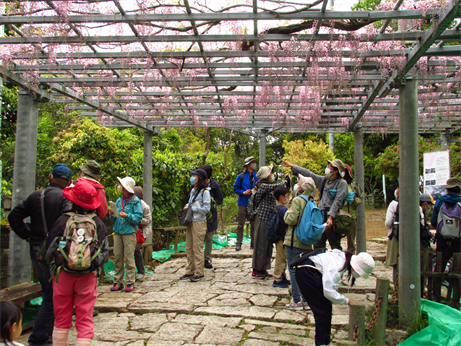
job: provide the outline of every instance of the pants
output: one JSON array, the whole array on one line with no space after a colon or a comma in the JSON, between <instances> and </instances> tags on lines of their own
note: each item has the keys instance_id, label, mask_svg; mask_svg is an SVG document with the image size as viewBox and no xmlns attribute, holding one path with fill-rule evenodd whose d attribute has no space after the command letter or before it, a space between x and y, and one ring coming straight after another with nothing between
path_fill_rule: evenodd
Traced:
<instances>
[{"instance_id":1,"label":"pants","mask_svg":"<svg viewBox=\"0 0 461 346\"><path fill-rule=\"evenodd\" d=\"M49 281L51 276L50 271L48 266L38 262L36 258L37 249L30 249L30 255L31 261L38 279L41 285L43 296L43 301L38 313L36 321L34 325L33 331L29 338L28 343L31 345L45 345L48 339L51 339L53 330L54 322L53 295L53 284Z\"/></svg>"},{"instance_id":2,"label":"pants","mask_svg":"<svg viewBox=\"0 0 461 346\"><path fill-rule=\"evenodd\" d=\"M74 305L76 312L76 320L77 338L89 339L93 339L94 335L93 329L94 325L93 320L93 312L95 303L97 296L97 287L98 281L95 273L81 274L75 274L67 273L62 270L59 274L59 283L53 277L54 298L53 296L55 316L55 328L68 329L72 326L72 314Z\"/></svg>"},{"instance_id":3,"label":"pants","mask_svg":"<svg viewBox=\"0 0 461 346\"><path fill-rule=\"evenodd\" d=\"M333 231L332 227L330 227L325 230L317 244L314 245L314 249L326 247L326 242L328 239L331 249L338 249L342 251L341 242L341 240L342 236L337 233ZM328 210L324 210L322 211L324 215L324 223L327 223L326 222L329 217L328 213L329 209Z\"/></svg>"},{"instance_id":4,"label":"pants","mask_svg":"<svg viewBox=\"0 0 461 346\"><path fill-rule=\"evenodd\" d=\"M315 328L316 332L315 337L315 345L327 345L330 343L331 331L332 307L332 303L324 296L322 280L322 274L316 269L308 267L301 267L296 270L296 279L303 295L306 301L312 310L315 320ZM305 264L315 265L312 261L308 259Z\"/></svg>"},{"instance_id":5,"label":"pants","mask_svg":"<svg viewBox=\"0 0 461 346\"><path fill-rule=\"evenodd\" d=\"M186 253L187 259L186 274L189 275L204 276L204 255L203 248L204 240L207 229L207 220L193 222L190 226L187 226L186 237Z\"/></svg>"},{"instance_id":6,"label":"pants","mask_svg":"<svg viewBox=\"0 0 461 346\"><path fill-rule=\"evenodd\" d=\"M126 284L134 284L136 271L135 270L135 262L134 255L135 249L137 244L136 233L132 233L130 234L114 234L114 248L115 266L115 270L114 281L119 284L123 284L124 272L124 262L126 266Z\"/></svg>"},{"instance_id":7,"label":"pants","mask_svg":"<svg viewBox=\"0 0 461 346\"><path fill-rule=\"evenodd\" d=\"M141 250L142 246L142 244L137 244L135 248L134 256L135 258L135 264L138 274L144 275L145 273L144 263L142 254Z\"/></svg>"},{"instance_id":8,"label":"pants","mask_svg":"<svg viewBox=\"0 0 461 346\"><path fill-rule=\"evenodd\" d=\"M354 220L353 218L352 223L351 231L347 236L347 252L352 252L350 253L355 254L356 250L356 236L357 220Z\"/></svg>"},{"instance_id":9,"label":"pants","mask_svg":"<svg viewBox=\"0 0 461 346\"><path fill-rule=\"evenodd\" d=\"M274 271L273 275L275 280L280 281L282 278L282 276L286 276L285 272L287 267L287 254L285 249L283 245L283 239L282 239L275 244L276 252Z\"/></svg>"},{"instance_id":10,"label":"pants","mask_svg":"<svg viewBox=\"0 0 461 346\"><path fill-rule=\"evenodd\" d=\"M256 214L254 222L255 228L254 251L253 249L252 269L262 272L269 270L271 268L272 244L267 241L265 234L267 222L261 220L257 214Z\"/></svg>"},{"instance_id":11,"label":"pants","mask_svg":"<svg viewBox=\"0 0 461 346\"><path fill-rule=\"evenodd\" d=\"M436 253L442 252L442 271L444 271L448 262L455 252L461 252L461 243L459 240L455 240L450 242L448 242L444 240L437 239L436 248ZM436 301L440 301L440 299L439 292L434 292L434 296L436 300ZM461 277L458 284L461 285ZM459 295L457 298L458 298L459 301Z\"/></svg>"},{"instance_id":12,"label":"pants","mask_svg":"<svg viewBox=\"0 0 461 346\"><path fill-rule=\"evenodd\" d=\"M204 258L206 261L210 261L212 249L213 241L213 236L215 232L216 231L208 231L210 232L206 232L205 239L205 243Z\"/></svg>"},{"instance_id":13,"label":"pants","mask_svg":"<svg viewBox=\"0 0 461 346\"><path fill-rule=\"evenodd\" d=\"M238 221L237 234L237 238L236 243L242 245L244 226L245 226L247 211L247 207L245 206L239 205L238 208ZM254 230L255 220L251 221L250 222L250 230L251 244L255 243L254 242Z\"/></svg>"},{"instance_id":14,"label":"pants","mask_svg":"<svg viewBox=\"0 0 461 346\"><path fill-rule=\"evenodd\" d=\"M296 278L296 274L295 276L296 270L294 269L289 269L292 292L293 300L295 303L299 303L301 300L301 296L306 303L307 301L302 294L299 287ZM299 248L287 246L285 249L286 249L287 264L289 265L294 258L300 254L306 251L308 251Z\"/></svg>"}]
</instances>

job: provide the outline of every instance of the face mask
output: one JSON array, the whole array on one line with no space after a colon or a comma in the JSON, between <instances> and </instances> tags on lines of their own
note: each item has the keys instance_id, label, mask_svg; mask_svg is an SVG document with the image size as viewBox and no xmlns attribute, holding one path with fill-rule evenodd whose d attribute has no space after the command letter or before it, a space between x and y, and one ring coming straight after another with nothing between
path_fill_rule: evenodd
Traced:
<instances>
[{"instance_id":1,"label":"face mask","mask_svg":"<svg viewBox=\"0 0 461 346\"><path fill-rule=\"evenodd\" d=\"M399 197L397 188L394 192L395 199L398 199Z\"/></svg>"},{"instance_id":2,"label":"face mask","mask_svg":"<svg viewBox=\"0 0 461 346\"><path fill-rule=\"evenodd\" d=\"M325 174L328 178L329 177L331 176L331 172L330 168L327 167L325 170Z\"/></svg>"},{"instance_id":3,"label":"face mask","mask_svg":"<svg viewBox=\"0 0 461 346\"><path fill-rule=\"evenodd\" d=\"M299 192L299 188L300 188L299 184L295 184L295 186L293 188L293 192L294 196L297 196Z\"/></svg>"},{"instance_id":4,"label":"face mask","mask_svg":"<svg viewBox=\"0 0 461 346\"><path fill-rule=\"evenodd\" d=\"M360 278L360 276L357 272L353 271L352 272L352 276L356 279Z\"/></svg>"},{"instance_id":5,"label":"face mask","mask_svg":"<svg viewBox=\"0 0 461 346\"><path fill-rule=\"evenodd\" d=\"M254 170L256 170L257 166L256 162L255 164L254 162L252 165L251 163L251 168Z\"/></svg>"},{"instance_id":6,"label":"face mask","mask_svg":"<svg viewBox=\"0 0 461 346\"><path fill-rule=\"evenodd\" d=\"M119 193L123 193L123 189L121 185L118 185L117 188L117 192Z\"/></svg>"},{"instance_id":7,"label":"face mask","mask_svg":"<svg viewBox=\"0 0 461 346\"><path fill-rule=\"evenodd\" d=\"M342 172L341 175L344 179L345 176L345 172Z\"/></svg>"},{"instance_id":8,"label":"face mask","mask_svg":"<svg viewBox=\"0 0 461 346\"><path fill-rule=\"evenodd\" d=\"M289 203L289 198L287 198L283 201L284 205L288 205Z\"/></svg>"},{"instance_id":9,"label":"face mask","mask_svg":"<svg viewBox=\"0 0 461 346\"><path fill-rule=\"evenodd\" d=\"M196 182L196 178L192 176L191 175L190 180L191 185L194 185Z\"/></svg>"},{"instance_id":10,"label":"face mask","mask_svg":"<svg viewBox=\"0 0 461 346\"><path fill-rule=\"evenodd\" d=\"M273 176L272 174L269 179L269 183L270 181L271 183L274 182L275 178L274 174Z\"/></svg>"}]
</instances>

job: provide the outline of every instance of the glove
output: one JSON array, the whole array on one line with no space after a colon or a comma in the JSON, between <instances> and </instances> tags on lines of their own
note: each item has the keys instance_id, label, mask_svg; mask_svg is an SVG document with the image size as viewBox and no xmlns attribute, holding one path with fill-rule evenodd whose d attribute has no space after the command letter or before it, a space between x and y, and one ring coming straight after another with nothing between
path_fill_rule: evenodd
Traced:
<instances>
[{"instance_id":1,"label":"glove","mask_svg":"<svg viewBox=\"0 0 461 346\"><path fill-rule=\"evenodd\" d=\"M329 195L334 198L336 196L337 192L337 190L331 189L329 191Z\"/></svg>"},{"instance_id":2,"label":"glove","mask_svg":"<svg viewBox=\"0 0 461 346\"><path fill-rule=\"evenodd\" d=\"M346 197L345 200L345 202L352 203L355 197L355 192L351 191L350 191Z\"/></svg>"}]
</instances>

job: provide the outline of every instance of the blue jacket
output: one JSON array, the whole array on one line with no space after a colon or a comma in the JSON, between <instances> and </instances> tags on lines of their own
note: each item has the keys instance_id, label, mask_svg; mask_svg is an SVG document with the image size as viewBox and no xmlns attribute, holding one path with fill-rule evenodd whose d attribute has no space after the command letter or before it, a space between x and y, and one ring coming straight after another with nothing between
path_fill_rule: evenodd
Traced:
<instances>
[{"instance_id":1,"label":"blue jacket","mask_svg":"<svg viewBox=\"0 0 461 346\"><path fill-rule=\"evenodd\" d=\"M239 195L238 204L238 205L247 206L250 195L243 195L244 190L245 191L253 188L258 180L258 179L255 172L252 172L251 175L252 177L250 182L250 174L248 170L243 173L239 174L236 179L236 181L234 185L234 192ZM240 179L241 174L244 174L244 177L242 183Z\"/></svg>"},{"instance_id":2,"label":"blue jacket","mask_svg":"<svg viewBox=\"0 0 461 346\"><path fill-rule=\"evenodd\" d=\"M127 215L127 217L123 219L119 216L118 217L110 216L111 220L115 221L113 229L115 234L128 234L135 233L135 228L141 221L143 217L143 214L141 202L139 198L133 195L133 196L122 210L121 202L122 198L118 198L116 202L117 209L119 213L124 211Z\"/></svg>"}]
</instances>

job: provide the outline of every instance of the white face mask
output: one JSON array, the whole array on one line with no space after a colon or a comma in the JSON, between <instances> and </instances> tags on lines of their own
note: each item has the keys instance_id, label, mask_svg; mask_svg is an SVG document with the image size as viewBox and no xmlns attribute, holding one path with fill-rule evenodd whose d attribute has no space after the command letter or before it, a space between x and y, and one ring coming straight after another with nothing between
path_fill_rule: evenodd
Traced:
<instances>
[{"instance_id":1,"label":"white face mask","mask_svg":"<svg viewBox=\"0 0 461 346\"><path fill-rule=\"evenodd\" d=\"M394 192L395 199L398 199L399 197L398 191L397 188Z\"/></svg>"},{"instance_id":2,"label":"white face mask","mask_svg":"<svg viewBox=\"0 0 461 346\"><path fill-rule=\"evenodd\" d=\"M345 176L345 172L342 172L341 175L344 179Z\"/></svg>"},{"instance_id":3,"label":"white face mask","mask_svg":"<svg viewBox=\"0 0 461 346\"><path fill-rule=\"evenodd\" d=\"M283 201L284 205L288 205L289 203L289 198L287 198Z\"/></svg>"},{"instance_id":4,"label":"white face mask","mask_svg":"<svg viewBox=\"0 0 461 346\"><path fill-rule=\"evenodd\" d=\"M271 183L275 181L275 176L273 175L271 175L269 179L269 180Z\"/></svg>"},{"instance_id":5,"label":"white face mask","mask_svg":"<svg viewBox=\"0 0 461 346\"><path fill-rule=\"evenodd\" d=\"M117 188L117 192L119 193L123 193L123 189L121 185L118 185Z\"/></svg>"},{"instance_id":6,"label":"white face mask","mask_svg":"<svg viewBox=\"0 0 461 346\"><path fill-rule=\"evenodd\" d=\"M330 177L332 173L331 172L330 168L326 167L328 168L325 168L325 175L328 177Z\"/></svg>"},{"instance_id":7,"label":"white face mask","mask_svg":"<svg viewBox=\"0 0 461 346\"><path fill-rule=\"evenodd\" d=\"M297 196L299 192L300 187L299 184L295 184L293 188L293 192L294 196Z\"/></svg>"},{"instance_id":8,"label":"white face mask","mask_svg":"<svg viewBox=\"0 0 461 346\"><path fill-rule=\"evenodd\" d=\"M257 165L258 164L254 163L250 165L251 169L256 170L257 166Z\"/></svg>"}]
</instances>

